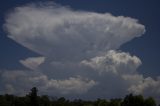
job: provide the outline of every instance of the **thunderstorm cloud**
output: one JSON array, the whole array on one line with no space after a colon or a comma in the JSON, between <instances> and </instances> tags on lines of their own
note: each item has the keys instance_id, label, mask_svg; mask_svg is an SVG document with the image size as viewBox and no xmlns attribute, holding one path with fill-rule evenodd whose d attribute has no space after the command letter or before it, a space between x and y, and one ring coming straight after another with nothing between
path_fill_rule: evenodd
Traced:
<instances>
[{"instance_id":1,"label":"thunderstorm cloud","mask_svg":"<svg viewBox=\"0 0 160 106\"><path fill-rule=\"evenodd\" d=\"M41 94L56 94L71 97L78 95L81 97L95 98L102 97L111 97L122 96L128 93L142 94L152 96L160 94L159 87L160 89L160 78L154 79L150 77L145 77L137 72L137 68L143 63L137 56L134 56L119 50L120 46L130 41L134 38L142 36L145 32L145 26L139 23L137 19L121 16L114 16L109 13L100 13L74 10L68 7L57 5L53 3L46 4L40 3L42 4L33 4L17 7L6 16L4 27L5 31L8 33L8 37L23 46L41 55L41 57L29 57L23 60L19 60L19 62L29 69L27 70L9 70L1 71L0 76L2 85L0 89L2 93L12 93L20 95L24 94L33 86L37 86ZM149 93L147 92L151 89L153 90Z\"/></svg>"}]
</instances>

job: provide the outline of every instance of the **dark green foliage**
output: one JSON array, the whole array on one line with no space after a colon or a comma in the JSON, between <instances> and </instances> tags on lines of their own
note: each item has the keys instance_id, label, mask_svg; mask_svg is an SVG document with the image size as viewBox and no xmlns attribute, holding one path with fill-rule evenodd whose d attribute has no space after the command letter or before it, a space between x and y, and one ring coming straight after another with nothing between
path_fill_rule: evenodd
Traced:
<instances>
[{"instance_id":1,"label":"dark green foliage","mask_svg":"<svg viewBox=\"0 0 160 106\"><path fill-rule=\"evenodd\" d=\"M95 101L95 106L109 106L109 102L107 100L103 99L97 99L97 101Z\"/></svg>"},{"instance_id":2,"label":"dark green foliage","mask_svg":"<svg viewBox=\"0 0 160 106\"><path fill-rule=\"evenodd\" d=\"M50 98L46 95L42 95L44 96L38 97L39 105L40 106L50 106L51 102L49 99Z\"/></svg>"},{"instance_id":3,"label":"dark green foliage","mask_svg":"<svg viewBox=\"0 0 160 106\"><path fill-rule=\"evenodd\" d=\"M30 95L29 93L30 102L30 106L39 106L38 103L38 98L37 93L38 91L36 87L33 87L31 90Z\"/></svg>"},{"instance_id":4,"label":"dark green foliage","mask_svg":"<svg viewBox=\"0 0 160 106\"><path fill-rule=\"evenodd\" d=\"M144 106L144 100L143 96L140 95L134 96L131 94L130 94L125 97L123 103L122 101L122 106Z\"/></svg>"},{"instance_id":5,"label":"dark green foliage","mask_svg":"<svg viewBox=\"0 0 160 106\"><path fill-rule=\"evenodd\" d=\"M120 99L111 99L110 104L109 102L109 106L121 106L122 100Z\"/></svg>"},{"instance_id":6,"label":"dark green foliage","mask_svg":"<svg viewBox=\"0 0 160 106\"><path fill-rule=\"evenodd\" d=\"M151 97L144 99L142 95L134 95L130 94L128 95L123 99L112 99L108 101L109 100L103 99L98 99L94 101L84 101L80 99L76 99L72 101L68 100L63 97L57 98L53 98L49 97L46 95L39 96L37 95L38 91L36 87L34 87L30 90L32 91L27 95L23 97L19 97L12 95L7 94L3 95L0 95L0 106L156 106L156 104L155 100Z\"/></svg>"},{"instance_id":7,"label":"dark green foliage","mask_svg":"<svg viewBox=\"0 0 160 106\"><path fill-rule=\"evenodd\" d=\"M156 106L155 100L151 97L148 98L144 101L145 105L146 106Z\"/></svg>"},{"instance_id":8,"label":"dark green foliage","mask_svg":"<svg viewBox=\"0 0 160 106\"><path fill-rule=\"evenodd\" d=\"M142 95L138 95L134 96L131 94L130 94L126 96L123 101L121 106L156 106L156 104L155 100L151 97L150 97L146 99L144 99Z\"/></svg>"}]
</instances>

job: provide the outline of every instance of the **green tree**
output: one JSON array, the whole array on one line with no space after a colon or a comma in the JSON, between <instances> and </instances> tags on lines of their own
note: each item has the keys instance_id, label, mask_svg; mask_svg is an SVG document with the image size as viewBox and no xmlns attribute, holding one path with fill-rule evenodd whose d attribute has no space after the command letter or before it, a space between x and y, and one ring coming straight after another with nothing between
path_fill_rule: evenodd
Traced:
<instances>
[{"instance_id":1,"label":"green tree","mask_svg":"<svg viewBox=\"0 0 160 106\"><path fill-rule=\"evenodd\" d=\"M144 100L146 101L144 102L145 106L156 106L156 104L155 100L151 97L148 98Z\"/></svg>"},{"instance_id":2,"label":"green tree","mask_svg":"<svg viewBox=\"0 0 160 106\"><path fill-rule=\"evenodd\" d=\"M51 104L49 99L47 95L42 95L44 96L39 97L39 100L40 106L50 106L50 104Z\"/></svg>"},{"instance_id":3,"label":"green tree","mask_svg":"<svg viewBox=\"0 0 160 106\"><path fill-rule=\"evenodd\" d=\"M98 99L96 102L96 106L108 106L109 102L107 100L103 99Z\"/></svg>"},{"instance_id":4,"label":"green tree","mask_svg":"<svg viewBox=\"0 0 160 106\"><path fill-rule=\"evenodd\" d=\"M122 101L122 106L144 106L144 99L142 95L132 96L134 95L130 94L125 97L123 103Z\"/></svg>"},{"instance_id":5,"label":"green tree","mask_svg":"<svg viewBox=\"0 0 160 106\"><path fill-rule=\"evenodd\" d=\"M30 94L29 95L30 101L30 105L33 106L39 106L38 103L38 98L37 94L38 90L36 87L33 87L31 90Z\"/></svg>"},{"instance_id":6,"label":"green tree","mask_svg":"<svg viewBox=\"0 0 160 106\"><path fill-rule=\"evenodd\" d=\"M110 106L121 106L121 101L123 100L119 99L111 99L109 105Z\"/></svg>"}]
</instances>

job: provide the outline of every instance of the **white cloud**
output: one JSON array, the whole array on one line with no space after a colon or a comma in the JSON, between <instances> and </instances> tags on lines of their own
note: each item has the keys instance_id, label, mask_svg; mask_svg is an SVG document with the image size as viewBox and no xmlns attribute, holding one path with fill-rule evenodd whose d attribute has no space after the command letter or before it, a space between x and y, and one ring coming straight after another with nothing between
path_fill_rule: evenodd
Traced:
<instances>
[{"instance_id":1,"label":"white cloud","mask_svg":"<svg viewBox=\"0 0 160 106\"><path fill-rule=\"evenodd\" d=\"M126 79L128 80L137 80L139 81L135 84L132 84L128 89L129 91L134 93L137 94L144 94L146 96L151 96L151 95L155 97L160 97L159 94L160 96L160 80L158 77L157 80L155 80L152 78L151 77L143 78L143 76L137 75L137 78L135 79L136 78L132 78L131 74L129 77L131 77ZM139 77L141 78L138 78Z\"/></svg>"},{"instance_id":2,"label":"white cloud","mask_svg":"<svg viewBox=\"0 0 160 106\"><path fill-rule=\"evenodd\" d=\"M42 55L42 57L30 57L24 60L20 60L20 63L32 70L38 70L36 71L28 71L23 70L19 71L0 71L2 86L3 85L7 92L15 92L15 94L25 94L28 90L34 86L36 86L40 89L41 93L54 94L61 94L74 95L83 93L88 98L106 96L111 97L119 95L121 96L130 92L147 94L149 89L153 89L149 95L159 94L160 83L159 79L155 80L149 77L145 78L135 70L141 65L141 60L137 57L124 52L116 51L120 46L136 37L140 37L145 31L145 27L135 19L129 17L119 16L118 17L114 16L109 13L101 13L81 11L75 11L66 7L54 5L39 5L33 4L15 8L15 10L8 14L4 27L8 34L7 36L22 45Z\"/></svg>"},{"instance_id":3,"label":"white cloud","mask_svg":"<svg viewBox=\"0 0 160 106\"><path fill-rule=\"evenodd\" d=\"M117 49L121 45L134 38L142 35L145 31L145 27L137 22L138 20L129 17L119 16L117 17L105 12L104 14L100 13L80 11L75 11L71 9L64 7L54 5L46 6L28 5L21 7L17 7L13 12L9 14L4 25L6 30L8 33L8 37L12 39L26 47L41 54L51 58L51 57L57 60L81 60L87 58L93 57L104 53L110 49Z\"/></svg>"},{"instance_id":4,"label":"white cloud","mask_svg":"<svg viewBox=\"0 0 160 106\"><path fill-rule=\"evenodd\" d=\"M72 77L68 78L70 79L62 80L51 80L47 85L48 87L52 89L53 88L59 89L61 92L62 93L66 94L71 93L83 93L88 91L88 89L89 89L96 85L98 83L93 80L90 80L79 77L76 78Z\"/></svg>"},{"instance_id":5,"label":"white cloud","mask_svg":"<svg viewBox=\"0 0 160 106\"><path fill-rule=\"evenodd\" d=\"M99 74L100 72L100 76L104 76L105 75L106 77L111 76L111 78L106 78L106 80L110 80L111 84L112 82L112 88L113 86L115 87L117 85L114 84L116 80L117 77L118 81L116 84L118 83L121 84L117 86L120 88L117 89L123 88L124 85L126 90L125 92L137 94L142 94L146 96L152 96L157 98L158 97L159 99L160 91L160 78L157 78L157 80L154 80L154 79L150 77L146 77L146 78L141 74L138 73L136 69L141 65L141 62L139 58L135 56L132 56L128 53L123 52L119 52L112 50L108 51L105 56L98 56L93 58L89 60L84 60L80 63L82 64L93 69L93 70L98 72ZM109 87L108 89L110 89ZM121 91L123 91L122 89Z\"/></svg>"},{"instance_id":6,"label":"white cloud","mask_svg":"<svg viewBox=\"0 0 160 106\"><path fill-rule=\"evenodd\" d=\"M21 70L23 71L14 70L16 71L7 71L3 72L1 76L5 85L5 92L8 93L12 93L20 95L24 95L31 87L35 86L39 89L41 93L45 92L49 94L53 94L57 92L60 94L64 94L73 93L71 94L78 93L84 93L88 91L90 89L98 83L93 80L90 80L86 78L83 78L79 76L75 77L71 77L67 79L50 79L45 75L41 73L30 71L32 72ZM23 91L22 89L23 87Z\"/></svg>"},{"instance_id":7,"label":"white cloud","mask_svg":"<svg viewBox=\"0 0 160 106\"><path fill-rule=\"evenodd\" d=\"M137 68L141 65L141 61L138 57L134 56L132 56L128 53L123 52L119 52L112 50L108 51L104 56L98 56L93 58L88 61L87 60L83 60L81 63L94 69L95 70L99 71L99 73L105 72L109 72L109 71L114 73L117 74L125 74L129 73L131 74L135 73Z\"/></svg>"},{"instance_id":8,"label":"white cloud","mask_svg":"<svg viewBox=\"0 0 160 106\"><path fill-rule=\"evenodd\" d=\"M45 57L30 57L24 60L20 60L20 63L24 65L26 67L33 70L36 70L39 66L40 65L45 61Z\"/></svg>"}]
</instances>

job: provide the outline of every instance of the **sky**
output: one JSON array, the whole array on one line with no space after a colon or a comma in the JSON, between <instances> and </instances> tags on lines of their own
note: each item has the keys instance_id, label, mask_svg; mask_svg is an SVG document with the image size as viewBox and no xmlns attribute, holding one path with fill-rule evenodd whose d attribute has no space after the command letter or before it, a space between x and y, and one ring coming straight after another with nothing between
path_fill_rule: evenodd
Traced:
<instances>
[{"instance_id":1,"label":"sky","mask_svg":"<svg viewBox=\"0 0 160 106\"><path fill-rule=\"evenodd\" d=\"M0 77L0 94L9 93L11 94L22 95L26 94L32 86L37 86L40 94L47 94L53 96L62 96L70 98L74 98L77 97L85 99L107 98L122 97L129 93L138 94L142 94L145 96L152 96L158 100L160 97L160 70L160 47L159 49L160 33L159 26L160 22L160 1L158 0L123 0L119 1L115 0L110 1L104 0L99 1L97 0L49 0L23 0L19 1L15 0L2 0L0 6Z\"/></svg>"}]
</instances>

